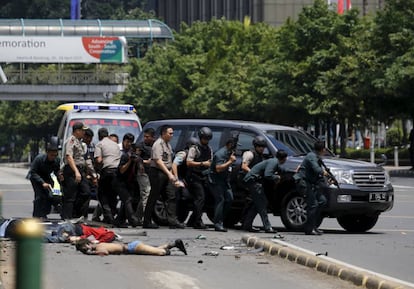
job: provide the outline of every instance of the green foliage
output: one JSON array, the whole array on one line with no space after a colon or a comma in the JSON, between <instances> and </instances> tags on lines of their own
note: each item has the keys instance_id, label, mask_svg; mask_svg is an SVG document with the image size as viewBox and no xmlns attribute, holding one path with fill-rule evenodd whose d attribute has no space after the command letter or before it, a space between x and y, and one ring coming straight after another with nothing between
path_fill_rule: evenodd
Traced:
<instances>
[{"instance_id":1,"label":"green foliage","mask_svg":"<svg viewBox=\"0 0 414 289\"><path fill-rule=\"evenodd\" d=\"M386 138L387 136L387 141L390 146L400 146L402 143L402 133L400 129L396 128L392 128L388 130L387 129Z\"/></svg>"}]
</instances>

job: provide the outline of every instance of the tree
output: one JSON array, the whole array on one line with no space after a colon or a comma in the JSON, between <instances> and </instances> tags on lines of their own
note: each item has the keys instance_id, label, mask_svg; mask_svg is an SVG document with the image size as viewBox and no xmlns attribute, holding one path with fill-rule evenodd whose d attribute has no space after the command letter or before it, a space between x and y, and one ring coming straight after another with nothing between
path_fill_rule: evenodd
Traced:
<instances>
[{"instance_id":1,"label":"tree","mask_svg":"<svg viewBox=\"0 0 414 289\"><path fill-rule=\"evenodd\" d=\"M139 107L146 107L140 115L146 120L150 119L168 117L197 117L250 119L263 120L268 116L261 113L268 103L267 95L256 95L257 90L255 85L263 71L262 50L268 43L270 35L275 33L275 29L264 24L254 25L249 25L234 21L216 20L209 22L196 22L190 27L183 25L181 33L176 35L175 41L164 46L155 45L143 59L134 61L133 66L132 80L127 90L120 99L129 102L137 103Z\"/></svg>"}]
</instances>

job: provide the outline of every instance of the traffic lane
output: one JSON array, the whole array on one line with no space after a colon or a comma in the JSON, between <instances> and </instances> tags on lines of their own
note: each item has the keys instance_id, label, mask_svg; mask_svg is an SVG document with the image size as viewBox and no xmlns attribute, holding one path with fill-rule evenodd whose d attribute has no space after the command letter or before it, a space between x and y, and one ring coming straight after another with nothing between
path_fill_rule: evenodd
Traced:
<instances>
[{"instance_id":1,"label":"traffic lane","mask_svg":"<svg viewBox=\"0 0 414 289\"><path fill-rule=\"evenodd\" d=\"M395 202L394 207L391 211L381 214L376 226L367 233L354 234L346 232L340 227L335 219L324 219L321 227L326 233L322 236L307 236L302 233L288 232L283 232L285 241L306 249L316 252L327 252L330 257L370 270L387 275L409 282L414 282L414 277L412 273L412 263L414 259L414 179L400 178L394 178L393 182L395 193ZM272 216L270 220L279 230L284 231L284 228L280 221L280 218ZM255 224L260 225L260 220L256 219Z\"/></svg>"},{"instance_id":2,"label":"traffic lane","mask_svg":"<svg viewBox=\"0 0 414 289\"><path fill-rule=\"evenodd\" d=\"M155 245L170 241L178 237L182 238L188 246L188 256L174 250L171 256L162 257L150 256L108 256L104 257L84 255L74 250L71 245L63 244L44 244L45 274L46 289L69 288L136 288L138 283L140 288L154 288L177 289L187 288L198 289L220 288L261 289L278 287L287 289L294 288L334 288L339 289L352 288L358 288L349 283L302 266L247 248L241 241L241 232L233 229L227 233L219 233L212 230L203 231L190 229L182 230L172 230L165 228L155 230L147 230L148 235L144 237L139 237L143 242ZM143 230L125 229L117 231L124 237L125 242L136 240L136 232ZM236 250L219 250L222 245L234 246ZM220 253L216 257L203 255L212 251ZM206 239L197 238L201 233Z\"/></svg>"},{"instance_id":3,"label":"traffic lane","mask_svg":"<svg viewBox=\"0 0 414 289\"><path fill-rule=\"evenodd\" d=\"M236 286L241 289L253 288L273 288L275 285L280 288L334 288L339 289L352 288L358 288L349 283L302 266L247 248L241 241L240 232L232 230L224 234L211 230L203 231L190 229L182 230L173 230L163 228L156 230L149 230L147 236L138 237L145 243L156 245L170 241L180 236L187 245L188 256L176 250L172 250L172 256L159 257L155 256L117 255L101 257L85 255L77 251L69 244L43 244L43 274L44 289L67 288L138 288L154 288L173 289L190 288L194 289L223 288L231 288ZM125 242L134 241L142 230L136 229L114 229L123 237ZM2 270L1 277L5 284L5 289L13 288L12 272ZM234 246L235 250L219 250L222 245ZM7 259L11 258L10 249L2 254ZM218 256L206 256L205 253L218 252ZM2 266L10 270L11 266ZM200 238L201 233L204 237Z\"/></svg>"}]
</instances>

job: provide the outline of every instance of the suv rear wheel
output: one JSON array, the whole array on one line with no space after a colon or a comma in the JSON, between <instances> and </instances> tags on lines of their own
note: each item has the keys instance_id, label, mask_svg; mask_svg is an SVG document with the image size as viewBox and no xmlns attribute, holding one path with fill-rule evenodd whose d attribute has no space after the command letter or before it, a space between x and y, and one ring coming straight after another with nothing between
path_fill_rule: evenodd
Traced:
<instances>
[{"instance_id":1,"label":"suv rear wheel","mask_svg":"<svg viewBox=\"0 0 414 289\"><path fill-rule=\"evenodd\" d=\"M379 215L344 215L346 216L337 217L337 220L340 225L341 226L346 230L350 232L361 233L361 232L365 232L369 230L374 227L377 222Z\"/></svg>"}]
</instances>

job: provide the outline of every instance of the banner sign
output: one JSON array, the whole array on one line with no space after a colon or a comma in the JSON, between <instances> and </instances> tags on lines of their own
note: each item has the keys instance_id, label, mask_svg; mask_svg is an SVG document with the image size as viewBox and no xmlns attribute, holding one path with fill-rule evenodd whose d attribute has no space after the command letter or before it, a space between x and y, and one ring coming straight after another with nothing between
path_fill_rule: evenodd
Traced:
<instances>
[{"instance_id":1,"label":"banner sign","mask_svg":"<svg viewBox=\"0 0 414 289\"><path fill-rule=\"evenodd\" d=\"M127 45L125 37L68 37L35 37L13 36L0 36L0 63L4 62L9 63L126 63Z\"/></svg>"}]
</instances>

